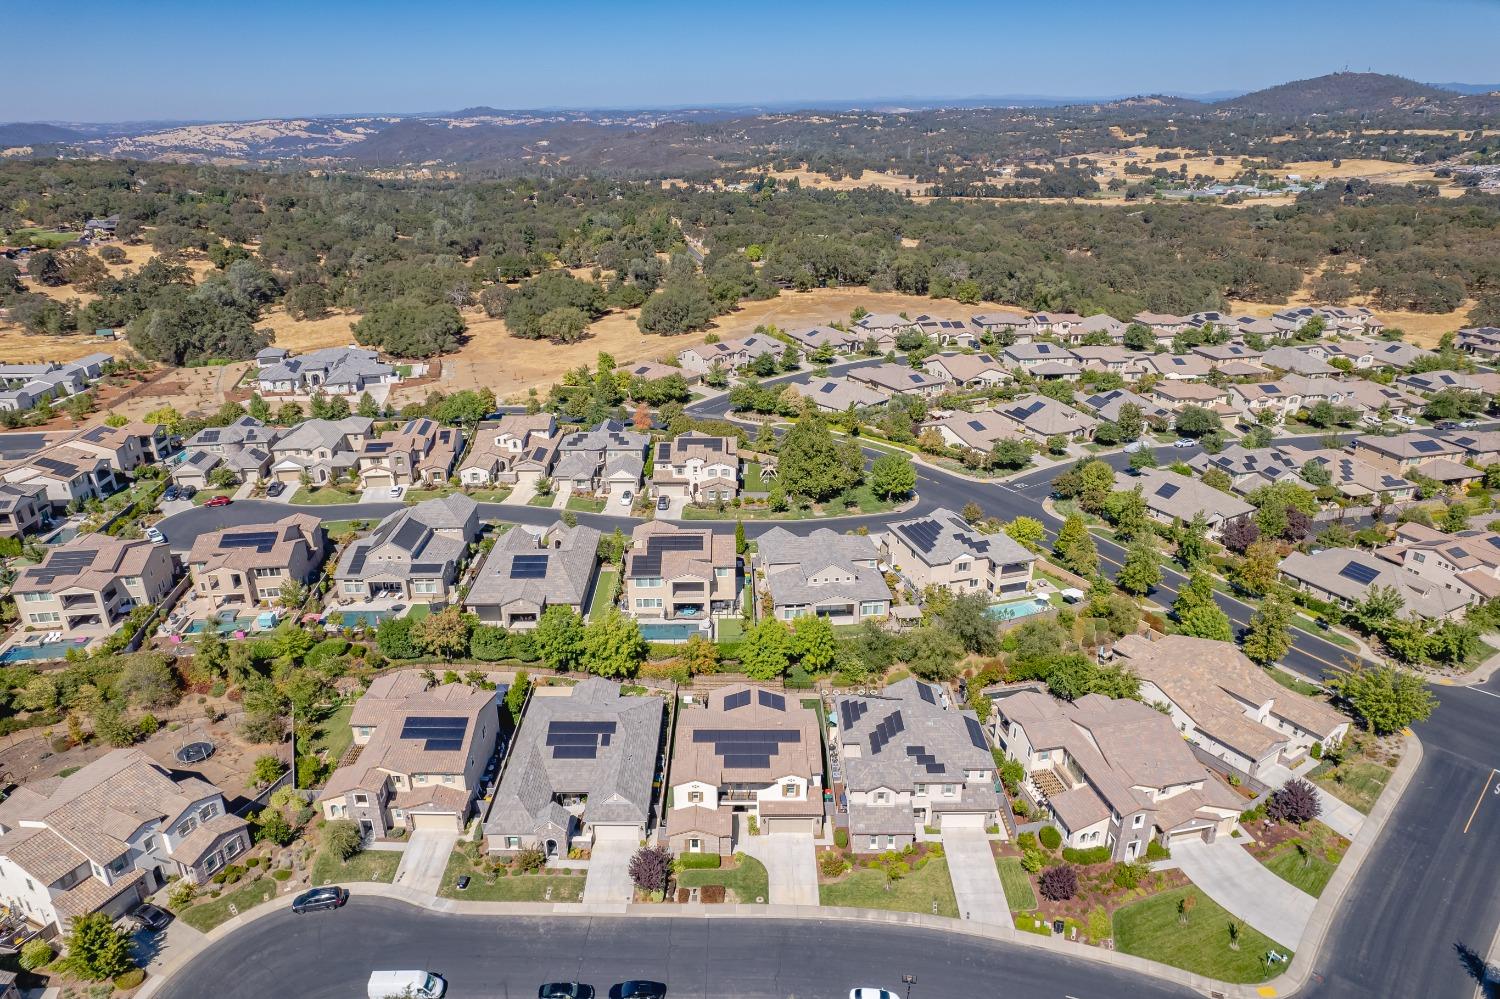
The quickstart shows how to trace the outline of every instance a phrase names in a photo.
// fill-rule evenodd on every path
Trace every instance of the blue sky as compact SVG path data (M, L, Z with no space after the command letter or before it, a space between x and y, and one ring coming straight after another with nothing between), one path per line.
M0 104L0 120L88 121L244 118L350 112L451 110L480 104L504 108L693 105L811 100L1028 94L1077 96L1246 90L1341 69L1384 71L1432 82L1500 83L1498 0L1329 0L1313 3L1272 0L1225 7L1173 1L1137 4L1074 0L820 3L720 4L637 0L549 2L342 0L76 0L67 4L5 3L7 49L17 57L28 39L38 45L39 71L15 57Z

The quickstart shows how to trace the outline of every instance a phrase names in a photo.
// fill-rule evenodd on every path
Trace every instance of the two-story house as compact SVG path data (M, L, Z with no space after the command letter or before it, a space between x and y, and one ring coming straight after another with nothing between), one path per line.
M890 685L879 694L835 696L830 737L840 749L847 792L850 848L863 854L899 850L914 843L917 830L926 826L983 830L998 823L999 800L994 787L996 766L982 726L973 712L953 706L941 688L910 677Z
M892 525L881 541L886 561L893 566L918 596L933 585L957 593L983 593L994 597L1024 595L1028 590L1037 556L1003 533L981 534L956 513L945 508L938 508L928 515Z
M291 485L296 485L305 479L313 485L322 485L347 475L358 463L358 457L371 433L374 420L359 416L351 416L338 420L314 419L305 421L289 429L270 446L271 461L270 478Z
M739 607L741 580L733 535L702 528L688 528L661 521L647 521L632 532L630 547L625 551L623 597L626 614L641 620L706 620L710 617L736 613Z
M116 749L70 774L19 787L0 803L0 900L36 927L64 932L71 918L97 912L119 917L175 876L201 884L252 845L244 819L228 814L221 790L196 776L174 775L137 749Z
M476 430L471 447L459 465L459 478L465 485L476 486L519 483L527 480L533 484L551 471L551 463L555 455L556 419L550 413L509 414L494 422L481 423Z
M83 534L50 549L41 563L21 570L12 589L22 628L60 633L59 637L68 640L103 638L117 630L133 608L160 603L172 589L175 562L167 547L142 540L124 540L101 534Z
M387 431L373 440L367 440L358 457L358 468L362 488L372 488L433 484L440 484L447 480L462 446L462 437L458 429L443 426L427 417L409 420L400 430Z
M760 833L821 835L823 823L822 755L817 716L793 697L757 686L736 685L717 689L681 709L677 715L673 752L671 804L665 819L667 841L673 853L731 853L749 832L749 820L754 817Z
M892 595L879 567L879 552L870 537L838 533L822 527L805 536L795 535L777 526L759 537L757 561L776 617L788 622L806 614L829 618L833 624L850 624L888 616Z
M283 587L291 581L305 586L314 581L327 553L327 539L319 518L311 514L293 514L270 524L224 529L197 536L186 559L192 573L194 593L210 602L214 609L268 606L281 597Z
M51 505L47 498L45 485L37 483L21 485L8 482L0 482L0 537L20 537L38 532L50 523Z
M740 464L737 439L690 432L678 435L674 440L656 442L651 485L655 496L702 504L733 500L738 495Z
M650 442L649 435L628 429L617 420L605 420L592 429L564 435L558 444L557 457L551 476L557 484L570 484L574 490L582 492L598 491L608 495L615 494L625 489L635 490L640 484L646 449Z
M394 829L463 832L479 795L483 776L496 747L501 724L497 691L458 683L430 684L416 669L378 675L353 708L349 722L359 755L333 773L317 799L324 818L353 820L367 837L385 837Z
M477 571L464 603L465 610L478 616L481 622L514 630L533 630L548 606L563 605L581 614L590 601L597 570L600 531L584 525L569 528L559 521L547 529L518 526L500 537Z
M453 598L460 565L469 547L478 537L480 525L475 501L460 493L427 500L385 517L370 534L345 545L334 574L340 600L361 602L385 598L398 599L414 604L445 604Z

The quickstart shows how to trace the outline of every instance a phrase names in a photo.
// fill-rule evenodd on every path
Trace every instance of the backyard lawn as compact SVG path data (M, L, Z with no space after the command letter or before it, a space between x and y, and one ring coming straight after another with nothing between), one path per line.
M49 249L55 249L82 237L82 232L60 232L32 227L23 227L11 231L6 238L6 242L21 246L32 245Z
M529 901L580 902L586 877L583 873L521 874L500 876L474 866L464 849L460 847L451 854L439 890L439 895L450 898L460 898L478 901ZM467 889L459 891L456 886L457 878L466 874L472 879ZM550 887L551 898L546 897Z
M267 877L257 879L248 883L232 887L215 899L209 898L178 911L179 919L201 932L206 932L231 918L275 897L280 887L280 882Z
M600 569L595 589L588 613L589 620L599 620L614 606L620 583L619 570L613 566L607 566Z
M1020 859L1015 857L999 857L996 861L998 871L1009 909L1013 911L1027 911L1035 909L1037 905L1037 899L1028 876L1021 865Z
M768 874L763 864L754 858L739 853L734 859L737 863L734 868L684 870L677 877L677 884L682 887L701 887L705 885L723 885L734 893L734 901L749 903L763 902L769 898Z
M878 870L858 869L841 881L820 886L820 905L831 906L883 909L958 917L958 910L945 858L933 857L926 864L887 886L886 874Z
M717 621L717 639L720 644L734 644L743 640L745 629L743 618L722 618Z
M1311 777L1314 782L1338 798L1365 814L1370 812L1392 773L1391 769L1377 763L1366 761L1349 761L1334 769L1323 763L1313 771ZM1337 779L1334 774L1336 768L1342 779Z
M1290 958L1291 951L1246 924L1240 924L1238 951L1231 948L1230 928L1234 921L1232 916L1199 889L1190 886L1166 891L1117 910L1112 918L1117 950L1231 983L1257 983L1279 974L1286 966L1278 963L1269 971L1264 960L1268 951L1274 949ZM1184 924L1178 910L1178 902L1190 893L1197 899Z
M350 702L339 706L326 718L314 724L310 740L310 749L315 756L320 755L324 761L324 767L329 771L336 767L352 741L352 731L349 725L354 703Z
M770 481L764 478L761 465L758 461L745 464L743 479L743 490L747 492L768 492L770 487Z
M336 538L347 533L367 530L374 524L374 520L335 520L322 522L327 535L331 538Z
M398 851L381 850L363 850L347 860L341 860L328 850L319 853L314 862L311 874L313 885L335 883L366 882L392 883L402 855Z

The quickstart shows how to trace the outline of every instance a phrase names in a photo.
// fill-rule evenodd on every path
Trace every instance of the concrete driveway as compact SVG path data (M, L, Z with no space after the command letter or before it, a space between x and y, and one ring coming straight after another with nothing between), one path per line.
M589 903L629 903L634 898L634 888L628 872L629 861L639 847L635 838L617 838L596 838L591 851L582 901Z
M1194 842L1172 844L1172 856L1186 876L1217 903L1275 941L1294 950L1300 945L1301 937L1316 903L1315 899L1274 874L1252 856L1234 839L1226 837L1212 843Z
M940 836L961 918L998 925L1011 926L1011 919L988 836L982 829L942 829Z
M767 868L770 904L818 905L819 901L814 842L810 834L786 832L752 836L746 835L739 841L739 849L760 862Z
M1359 811L1309 780L1320 802L1321 810L1317 819L1341 835L1351 840L1358 834L1364 823L1364 816ZM1297 775L1286 766L1276 765L1268 768L1264 776L1265 782L1278 789Z
M430 830L418 830L410 834L395 875L394 883L427 894L436 894L451 853L458 839L459 833Z
M524 482L518 482L509 495L503 500L501 504L523 506L528 505L530 501L536 494L535 481L529 479Z

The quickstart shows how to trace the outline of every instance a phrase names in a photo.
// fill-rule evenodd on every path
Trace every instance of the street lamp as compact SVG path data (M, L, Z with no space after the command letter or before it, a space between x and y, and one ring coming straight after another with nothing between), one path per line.
M906 999L910 999L912 988L917 982L916 975L906 974L902 976L902 982L906 985L906 989L905 993Z

